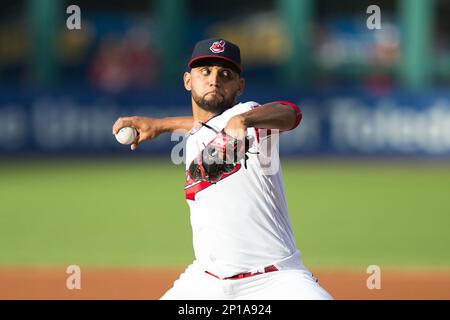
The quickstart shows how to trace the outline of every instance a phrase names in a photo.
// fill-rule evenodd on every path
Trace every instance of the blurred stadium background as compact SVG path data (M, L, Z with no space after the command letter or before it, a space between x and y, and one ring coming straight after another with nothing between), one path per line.
M300 128L282 137L283 172L293 226L306 263L336 298L450 298L450 0L342 1L324 0L257 0L240 1L174 0L122 1L4 0L0 14L0 298L158 298L193 258L189 214L183 191L184 166L171 164L170 151L176 143L167 134L141 146L136 153L117 143L110 131L117 116L138 115L157 117L191 114L189 95L182 86L182 75L194 44L201 39L219 35L241 46L247 89L241 100L254 100L262 103L280 99L291 100L301 105L304 116ZM65 291L66 266L79 265L83 273L83 290ZM367 266L379 265L383 273L382 291L366 289ZM381 30L368 30L366 8L374 3L381 8ZM66 7L75 4L81 9L81 30L68 30Z

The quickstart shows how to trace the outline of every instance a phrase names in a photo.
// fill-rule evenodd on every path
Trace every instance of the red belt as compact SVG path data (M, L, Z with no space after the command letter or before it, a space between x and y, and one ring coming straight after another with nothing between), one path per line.
M222 279L225 280L233 280L245 278L261 274L270 272L279 271L278 268L273 265L271 265L264 268L264 272L259 272L253 273L251 272L243 273L228 277ZM207 271L204 272L219 279L221 279L221 278Z

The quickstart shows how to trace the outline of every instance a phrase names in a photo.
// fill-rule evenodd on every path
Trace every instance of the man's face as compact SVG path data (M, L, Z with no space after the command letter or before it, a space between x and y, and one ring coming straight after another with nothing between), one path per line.
M208 112L219 113L235 105L236 97L242 93L244 86L244 81L236 71L227 63L220 60L205 60L200 64L192 67L191 72L185 72L184 79L185 88L190 91L193 99L199 107Z

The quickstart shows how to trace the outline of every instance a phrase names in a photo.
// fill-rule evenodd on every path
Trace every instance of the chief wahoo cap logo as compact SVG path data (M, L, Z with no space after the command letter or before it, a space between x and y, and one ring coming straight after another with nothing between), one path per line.
M224 51L225 50L225 46L226 42L223 40L219 40L221 41L216 41L211 45L210 50L214 53L220 53Z

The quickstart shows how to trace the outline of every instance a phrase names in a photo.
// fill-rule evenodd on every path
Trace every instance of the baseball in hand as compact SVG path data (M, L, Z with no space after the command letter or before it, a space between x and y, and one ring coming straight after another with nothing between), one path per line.
M121 128L117 134L115 136L117 140L119 143L127 145L132 144L132 142L136 139L137 135L137 131L135 128L131 127L123 127L125 128Z

